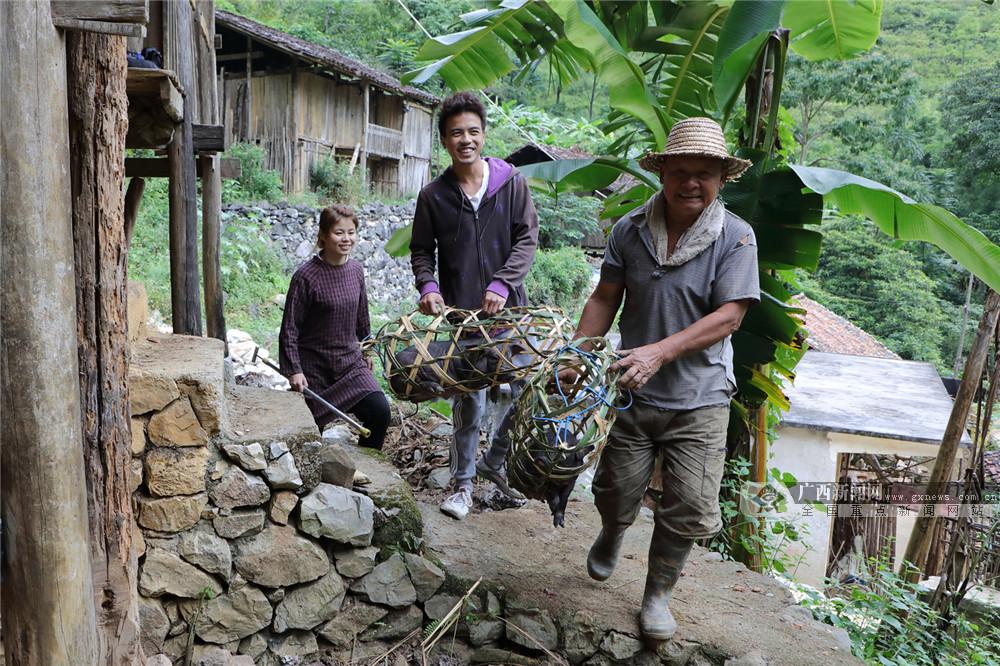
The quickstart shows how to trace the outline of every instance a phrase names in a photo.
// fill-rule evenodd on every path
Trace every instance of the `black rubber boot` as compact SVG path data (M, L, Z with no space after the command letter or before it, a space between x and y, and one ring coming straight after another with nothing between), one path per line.
M643 637L655 641L664 641L670 639L676 631L677 624L669 608L669 602L674 586L679 578L686 559L692 548L694 540L671 535L657 526L654 530L650 545L647 577L640 615L640 626Z
M625 529L611 530L603 527L589 552L587 560L587 570L591 578L600 581L607 580L612 574L617 563Z

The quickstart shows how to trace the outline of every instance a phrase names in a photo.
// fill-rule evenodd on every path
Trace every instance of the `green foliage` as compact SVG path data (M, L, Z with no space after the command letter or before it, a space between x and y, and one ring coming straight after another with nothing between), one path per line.
M601 205L599 200L593 197L568 195L552 196L542 194L533 197L539 219L539 243L542 248L553 249L569 246L577 246L588 236L601 231L598 221L598 213Z
M541 250L537 252L533 265L525 280L525 286L529 301L537 305L551 305L563 308L571 317L575 317L586 298L590 295L591 279L593 270L582 250L575 247L565 247L555 250Z
M398 76L412 66L417 49L416 43L411 40L392 37L387 37L379 46L377 57L379 61L389 69L394 75Z
M229 180L224 187L224 201L276 201L283 197L283 184L280 176L276 171L264 168L265 154L263 148L250 143L235 143L226 151L226 156L241 161L242 173L239 179L234 182Z
M800 558L793 557L786 552L789 545L803 540L807 534L805 526L790 518L778 515L787 509L785 496L776 490L768 490L755 495L762 502L758 511L747 512L748 485L751 467L750 461L740 456L734 456L728 460L720 489L720 508L722 513L723 529L708 542L708 549L721 553L725 559L744 561L748 553L759 553L763 572L792 576ZM773 468L767 471L766 484L773 489L790 489L796 485L797 479L790 473Z
M361 181L361 173L359 168L352 173L348 162L344 160L339 160L332 156L326 156L312 163L309 170L310 180L310 188L318 194L331 202L341 203L353 206L360 204L366 197L366 190Z
M287 291L289 269L279 251L271 244L262 220L255 217L247 221L225 220L221 238L220 255L227 327L245 330L262 346L274 354L277 350L277 336L282 313L273 298ZM151 309L158 310L168 322L171 312L169 255L164 249L168 244L169 211L166 179L149 180L145 190L128 256L128 276L145 284Z
M944 368L945 361L942 357L943 328L947 322L942 306L934 294L933 283L921 270L919 263L911 254L880 234L869 224L854 218L846 218L824 224L824 249L818 270L812 277L803 277L802 284L808 296L831 308L835 312L881 340L884 344L904 358L928 361Z
M849 586L845 596L826 597L816 591L806 590L807 597L800 603L811 610L816 619L846 630L851 639L854 655L870 664L910 666L958 666L968 664L1000 665L1000 618L986 618L981 622L974 622L963 615L944 620L923 600L916 585L908 582L894 572L890 564L874 557L870 562L869 579L865 585Z

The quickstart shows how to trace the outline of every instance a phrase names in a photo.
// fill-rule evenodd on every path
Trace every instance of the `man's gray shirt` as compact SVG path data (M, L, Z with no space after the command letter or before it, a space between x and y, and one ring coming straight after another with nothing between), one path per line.
M680 266L661 266L657 259L649 226L646 222L644 208L640 207L616 223L610 235L601 272L602 281L625 284L625 300L619 323L623 349L630 349L657 342L688 327L728 302L743 300L760 301L756 240L752 228L739 217L727 211L721 234L709 247ZM708 348L666 364L633 396L636 401L664 409L685 410L728 403L735 389L732 344L728 336Z

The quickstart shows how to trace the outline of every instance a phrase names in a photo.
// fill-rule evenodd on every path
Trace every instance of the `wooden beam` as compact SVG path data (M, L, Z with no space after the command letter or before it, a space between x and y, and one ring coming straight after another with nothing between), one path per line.
M244 115L245 123L245 133L242 140L249 142L252 138L252 113L253 109L252 102L252 40L248 35L246 39L245 70L245 83L246 87L245 94L245 105L246 111Z
M129 182L124 199L124 216L125 238L126 246L130 246L134 231L134 227L144 190L145 182L142 178L132 178Z
M187 95L182 121L177 126L173 140L168 147L171 170L169 188L171 267L172 291L173 332L200 336L202 332L200 285L200 270L198 255L197 171L192 139L193 106L197 93L192 45L194 16L192 2L163 2L164 22L164 54ZM183 308L183 313L176 311L177 306Z
M69 18L57 18L53 17L53 25L64 30L69 30L130 37L140 39L145 38L145 25L133 23L119 23Z
M220 158L216 156L201 156L199 160L202 183L202 265L204 280L204 295L207 335L226 342L226 328L224 314L220 253L221 231L220 219L221 215L221 172L219 166Z
M129 68L127 75L127 90L130 97L144 96L149 97L158 97L168 117L177 122L182 122L185 104L181 86L173 72L169 70L138 68Z
M972 402L979 386L992 342L997 333L1000 320L1000 294L989 289L985 299L982 317L965 365L961 381L927 486L927 494L941 496L946 492L946 484L953 479L955 458L963 436L966 432L966 425ZM939 572L925 572L932 539L939 516L926 516L921 513L917 518L905 550L904 561L900 567L900 575L916 583L922 574L934 574ZM916 570L909 570L911 564Z
M265 55L263 51L254 51L250 52L244 52L232 54L218 55L216 57L216 62L246 61L248 57L253 59L262 57Z
M360 158L361 176L361 183L363 189L367 186L367 159L368 155L367 146L367 138L369 122L370 104L370 88L369 84L366 80L362 85L363 103L363 112L361 142L359 160Z
M125 176L129 178L146 178L169 177L170 173L168 158L125 158ZM236 179L242 175L240 160L232 158L221 158L220 163L220 176L224 179ZM200 160L196 165L196 175L201 179L204 175Z
M50 4L53 23L57 25L56 21L70 19L146 25L149 19L148 4L147 0L51 0Z
M224 152L227 148L225 127L221 125L192 124L192 136L194 151L198 153L207 152Z
M0 402L3 406L3 426L0 431L2 481L0 487L3 520L2 597L3 649L7 662L27 666L99 663L87 506L87 484L83 454L77 350L77 323L75 295L65 39L52 25L48 2L0 2L0 63L5 89L0 151L4 161L0 195L3 205L3 229L0 256L4 279L0 283L0 368Z

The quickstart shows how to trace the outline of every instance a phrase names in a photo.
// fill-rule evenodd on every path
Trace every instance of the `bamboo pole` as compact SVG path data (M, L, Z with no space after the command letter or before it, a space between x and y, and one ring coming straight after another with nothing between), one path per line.
M970 408L985 366L990 344L996 332L1000 315L1000 294L991 290L985 299L983 315L967 359L961 382L954 401L953 408L935 462L928 485L927 494L939 495L945 492L947 482L952 479L955 459L966 425ZM937 517L920 515L917 519L910 537L899 573L913 582L918 581L925 568Z
M3 163L0 185L2 220L0 224L0 259L4 278L0 284L0 389L3 417L0 439L2 449L3 581L2 607L3 647L7 663L31 666L97 663L96 621L90 560L86 487L81 431L77 350L72 213L70 190L66 56L65 39L52 25L48 1L0 3L0 88L6 92L0 145Z

